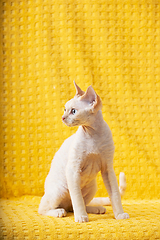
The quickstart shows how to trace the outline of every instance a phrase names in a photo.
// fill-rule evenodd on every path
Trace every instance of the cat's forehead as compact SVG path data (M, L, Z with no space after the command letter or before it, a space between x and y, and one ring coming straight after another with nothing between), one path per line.
M70 100L65 104L65 108L68 109L74 108L78 109L82 109L86 107L87 107L88 104L84 101L83 101L78 98L74 98Z

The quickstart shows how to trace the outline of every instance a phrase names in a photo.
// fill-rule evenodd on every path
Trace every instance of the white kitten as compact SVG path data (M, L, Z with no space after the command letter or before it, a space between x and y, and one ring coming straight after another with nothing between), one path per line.
M62 145L55 155L51 165L51 168L45 182L45 193L41 200L39 208L39 213L45 215L57 217L61 217L66 216L67 211L74 211L75 221L78 222L88 222L88 217L87 213L105 213L106 209L101 206L92 206L95 205L107 205L112 204L114 215L116 219L122 219L129 218L129 215L123 211L120 193L124 193L126 185L125 180L125 175L121 172L120 177L120 192L119 192L117 181L113 167L114 145L110 128L104 120L101 112L102 104L100 97L95 92L91 85L90 85L85 93L74 82L76 89L76 93L75 97L66 103L64 115L62 117L63 122L68 126L79 126L79 127L76 133L64 141ZM97 190L96 181L96 176L99 171L101 171L102 177L110 198L93 198Z

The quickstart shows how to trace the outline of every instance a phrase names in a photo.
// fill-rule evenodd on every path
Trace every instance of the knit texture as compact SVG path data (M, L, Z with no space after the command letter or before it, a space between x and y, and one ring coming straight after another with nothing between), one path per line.
M1 44L0 57L0 133L0 197L3 198L1 210L3 213L0 217L2 239L46 239L71 238L100 239L160 239L159 224L160 200L160 2L156 0L123 0L61 0L57 1L37 0L1 0L0 5L0 40ZM127 189L124 199L124 207L131 217L129 220L121 221L114 220L112 211L109 206L109 215L89 215L90 222L81 225L73 222L73 213L62 219L38 216L37 209L40 199L44 192L44 182L54 155L66 138L75 132L77 128L70 128L64 125L61 120L65 103L75 95L73 80L85 91L90 84L101 97L103 104L103 117L112 130L115 147L114 167L117 178L121 171L125 172L127 180ZM97 178L98 184L98 191L96 196L108 196L99 173Z
M123 202L124 210L130 213L130 219L126 220L115 220L112 209L111 207L107 207L107 213L102 215L89 214L89 222L81 224L79 223L75 223L73 213L68 213L67 217L59 218L40 216L37 212L38 205L41 197L33 197L27 196L13 200L8 200L2 201L2 207L1 216L3 220L1 223L1 232L4 239L43 239L92 239L102 239L100 240L109 239L143 239L147 240L154 239L160 239L160 215L158 215L160 208L160 200L155 201L151 200L147 201L145 200L136 202L135 200L125 201Z

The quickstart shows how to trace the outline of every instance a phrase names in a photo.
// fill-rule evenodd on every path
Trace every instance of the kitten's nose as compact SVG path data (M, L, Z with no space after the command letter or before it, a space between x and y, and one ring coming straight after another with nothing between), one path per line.
M62 116L62 120L65 120L65 118L66 117Z

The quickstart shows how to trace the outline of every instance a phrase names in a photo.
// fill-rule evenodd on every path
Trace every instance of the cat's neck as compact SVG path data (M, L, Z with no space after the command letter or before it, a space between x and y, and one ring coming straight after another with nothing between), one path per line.
M81 128L85 134L92 136L94 134L101 133L101 131L103 131L104 122L102 112L103 111L99 110L96 115L94 119L90 121L91 122L87 125L82 125Z

